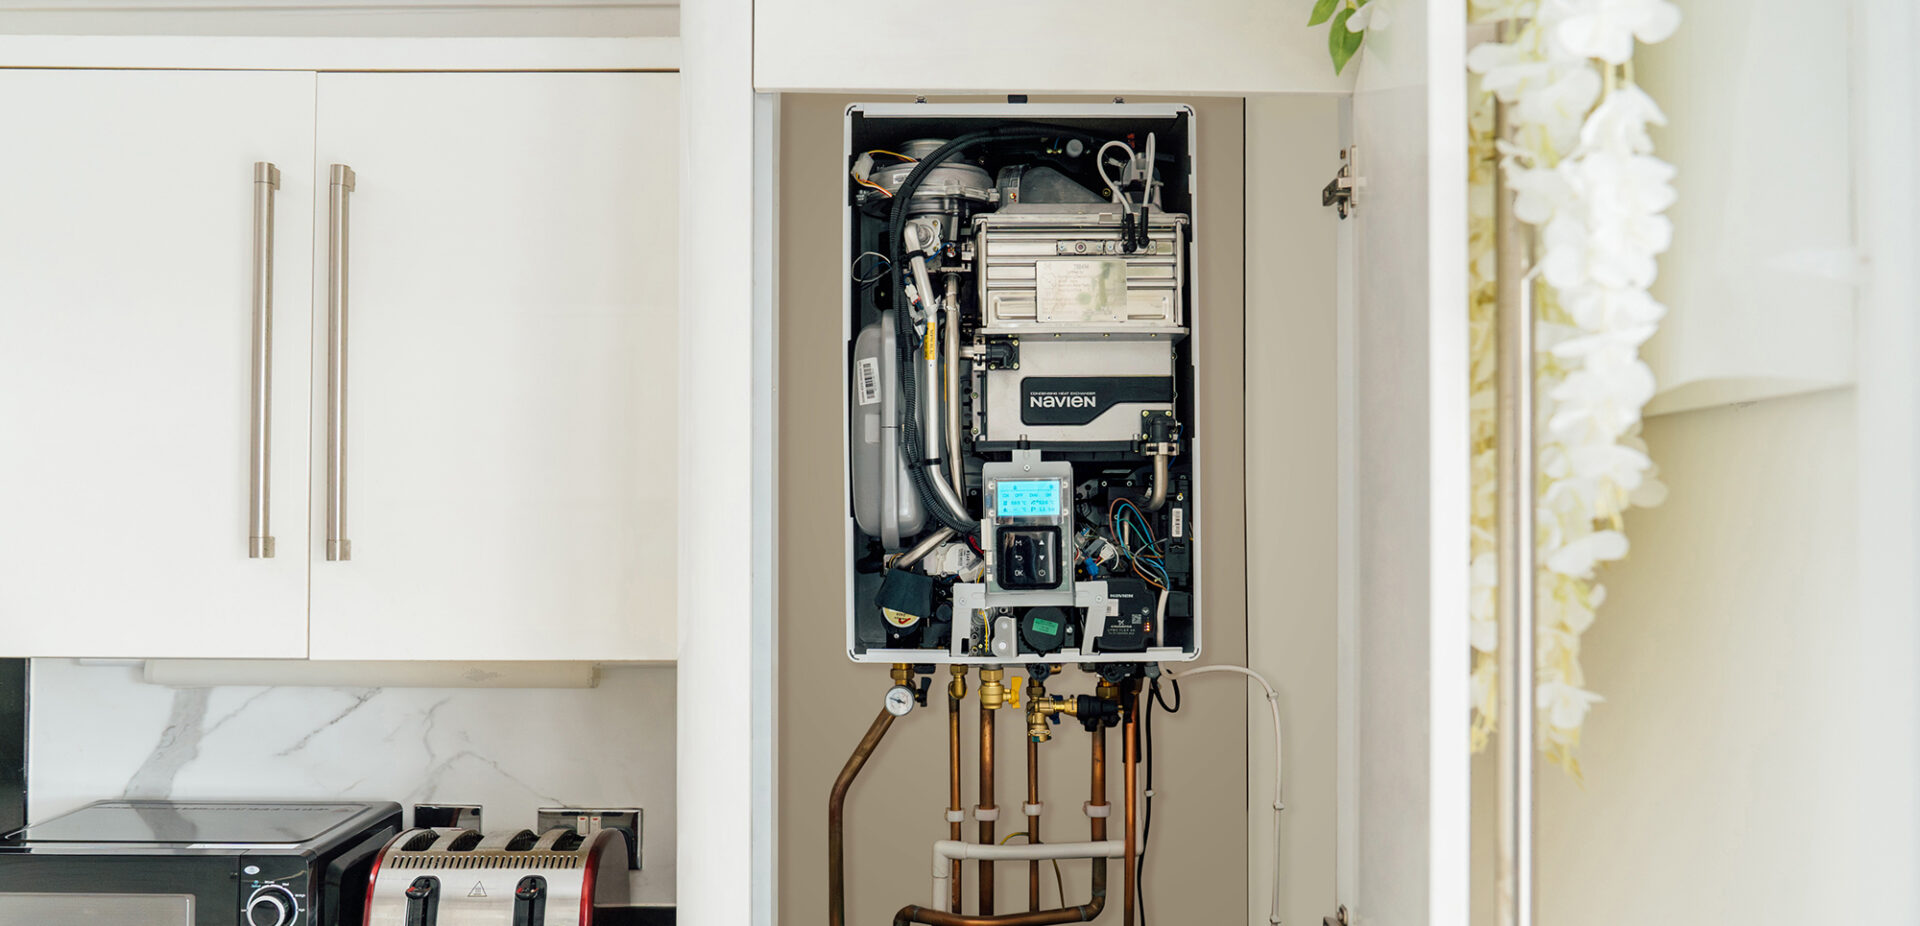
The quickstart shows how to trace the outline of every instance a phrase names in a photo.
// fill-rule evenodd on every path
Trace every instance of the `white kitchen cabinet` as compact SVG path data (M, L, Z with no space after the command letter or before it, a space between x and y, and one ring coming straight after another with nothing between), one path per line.
M319 163L351 166L344 482L348 560L325 559L325 511L331 487L321 452L315 454L311 654L316 658L671 660L674 646L677 158L677 81L663 74L321 74L318 95ZM316 379L314 447L327 447L326 388ZM315 216L315 266L326 266L328 209ZM316 370L327 367L325 312L315 317ZM316 277L315 305L328 304L325 274Z
M0 379L0 655L299 657L306 652L306 534L309 241L314 73L0 70ZM255 162L272 162L279 170L274 272L269 467L258 482L250 473ZM249 558L249 500L255 490L264 494L277 556Z
M675 604L677 76L663 73L389 73L0 70L0 176L7 177L0 236L0 656L666 660L673 658ZM259 480L250 475L255 162L278 165L272 283L270 466ZM337 443L329 426L331 165L355 169L346 252L346 401ZM329 452L344 448L337 494L352 555L328 559ZM249 557L249 498L266 497L275 555Z

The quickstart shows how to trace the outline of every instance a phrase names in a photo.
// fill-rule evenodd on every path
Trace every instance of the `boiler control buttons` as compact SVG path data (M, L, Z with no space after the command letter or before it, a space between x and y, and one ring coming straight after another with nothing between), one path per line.
M888 712L895 717L902 717L911 711L915 702L915 696L913 690L905 686L896 685L887 691L885 697L885 707Z
M296 909L294 897L285 888L274 885L259 888L251 897L246 908L247 926L290 926L294 920Z

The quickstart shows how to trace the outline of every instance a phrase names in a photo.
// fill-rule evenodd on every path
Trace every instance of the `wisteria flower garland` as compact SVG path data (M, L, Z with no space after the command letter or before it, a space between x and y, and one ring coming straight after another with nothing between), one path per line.
M1536 229L1536 402L1538 455L1537 697L1543 753L1577 778L1580 729L1599 695L1587 688L1580 664L1580 639L1606 596L1595 569L1627 555L1621 515L1628 507L1658 505L1666 492L1638 435L1641 409L1654 393L1653 374L1637 353L1666 311L1647 291L1657 272L1656 257L1670 246L1671 225L1662 212L1674 201L1672 166L1654 156L1648 126L1665 124L1659 106L1633 83L1631 57L1636 43L1662 42L1677 28L1680 13L1669 0L1469 0L1469 15L1476 21L1515 21L1511 41L1480 44L1466 58L1475 83L1470 92L1470 307L1473 515L1471 578L1473 747L1484 748L1494 730L1497 713L1495 362L1494 169L1500 169L1516 195L1516 218ZM1494 138L1494 99L1507 104L1515 135L1509 144Z

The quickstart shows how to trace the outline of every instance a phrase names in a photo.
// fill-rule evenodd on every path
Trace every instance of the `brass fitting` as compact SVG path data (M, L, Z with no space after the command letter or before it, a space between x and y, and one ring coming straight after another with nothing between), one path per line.
M1003 682L1004 670L997 667L983 668L980 672L980 681L979 696L983 708L996 711L1006 703L1008 691Z
M1056 696L1054 697L1035 697L1030 700L1027 715L1030 739L1035 743L1046 742L1051 738L1049 717L1058 713L1077 717L1078 699L1070 696Z
M965 698L968 690L966 681L968 670L965 665L956 664L950 667L952 678L948 689L949 697L957 701Z
M911 664L893 664L891 671L891 676L896 685L913 688L913 673Z
M1098 682L1096 689L1096 695L1101 698L1111 700L1117 699L1120 694L1120 690L1117 685L1103 679Z

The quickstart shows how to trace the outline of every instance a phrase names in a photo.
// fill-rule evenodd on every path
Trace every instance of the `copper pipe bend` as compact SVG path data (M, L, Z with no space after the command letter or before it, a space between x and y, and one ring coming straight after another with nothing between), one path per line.
M887 710L882 709L853 752L837 778L833 787L829 804L829 898L831 926L845 926L844 831L844 806L849 789L889 728L894 718Z

